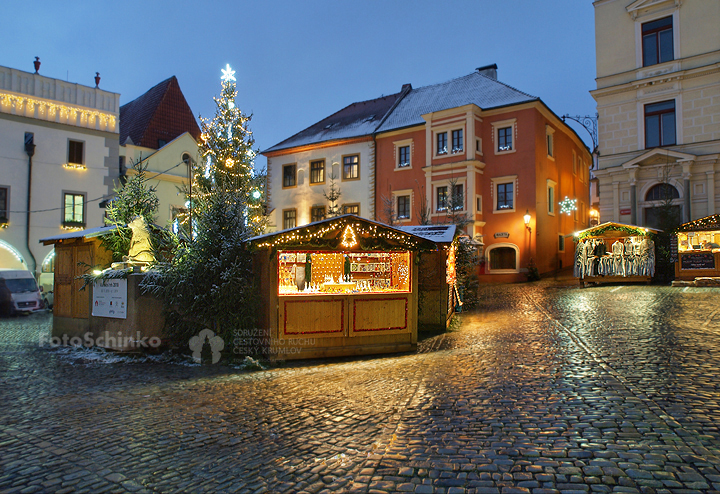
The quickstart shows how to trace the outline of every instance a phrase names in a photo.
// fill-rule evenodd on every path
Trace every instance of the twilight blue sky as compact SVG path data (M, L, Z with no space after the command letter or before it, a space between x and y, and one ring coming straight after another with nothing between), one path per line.
M43 1L7 2L3 10L5 20L0 31L0 64L32 72L34 56L40 56L43 75L92 86L96 70L102 74L101 88L121 94L121 105L130 101L161 81L175 74L194 114L211 118L215 109L212 97L220 93L221 68L228 62L236 71L239 108L254 114L251 126L259 149L266 149L351 103L397 92L405 82L418 87L466 75L479 66L497 63L499 80L527 93L538 96L558 115L595 115L595 103L588 91L595 87L594 17L591 0L354 0L281 0L225 1L205 0ZM578 134L589 143L587 133L579 127ZM264 166L266 158L259 156L257 165Z

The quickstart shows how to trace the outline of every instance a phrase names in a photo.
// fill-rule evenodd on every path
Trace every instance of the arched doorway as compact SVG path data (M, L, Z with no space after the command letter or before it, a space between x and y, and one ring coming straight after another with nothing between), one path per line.
M672 185L668 183L658 183L651 187L647 192L645 196L645 206L643 209L643 225L651 228L666 229L680 224L682 216L682 208L679 191Z
M0 239L0 268L11 269L28 270L28 265L21 253L10 244Z

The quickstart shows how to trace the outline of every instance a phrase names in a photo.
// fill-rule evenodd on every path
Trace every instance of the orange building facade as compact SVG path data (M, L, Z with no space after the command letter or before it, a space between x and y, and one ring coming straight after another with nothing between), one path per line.
M467 76L436 85L414 89L406 84L393 105L379 121L372 135L374 204L366 211L373 211L375 220L399 226L463 221L466 234L483 244L483 259L479 267L481 281L492 282L524 281L529 266L535 265L542 275L574 263L573 233L587 227L589 210L589 171L591 155L581 139L538 98L529 95L496 81L496 66L489 66ZM561 214L561 202L567 197L578 209Z

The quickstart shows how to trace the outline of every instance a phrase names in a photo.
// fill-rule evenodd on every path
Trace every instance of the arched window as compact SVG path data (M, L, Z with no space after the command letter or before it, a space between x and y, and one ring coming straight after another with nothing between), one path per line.
M518 272L518 248L513 244L505 243L503 244L498 244L488 247L486 255L488 260L487 269L489 273L499 273Z
M645 199L647 201L659 201L670 200L679 198L679 193L677 189L673 186L667 183L659 183L650 188L647 193Z

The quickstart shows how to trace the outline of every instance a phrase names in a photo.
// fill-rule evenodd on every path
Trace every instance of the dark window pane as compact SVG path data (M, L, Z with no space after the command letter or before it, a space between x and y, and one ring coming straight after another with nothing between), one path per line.
M76 164L83 164L83 142L77 141L69 141L69 155L68 159L69 163Z
M458 130L452 131L452 152L458 152L463 150L463 133L462 129Z
M646 148L656 147L660 146L660 119L659 115L645 117L647 118L645 120L646 144Z
M672 100L668 101L646 105L645 109L645 113L648 114L659 112L662 112L675 109L675 102Z
M653 31L659 30L663 28L672 27L672 17L667 17L654 21L649 22L642 25L643 33L644 34L648 32Z
M659 201L670 200L679 198L679 193L677 189L670 184L664 183L660 183L652 187L646 194L645 201Z
M8 210L7 199L7 193L8 189L6 188L0 188L0 218L6 218L8 217L7 208Z
M410 218L410 196L399 196L397 199L397 217L400 219L406 219Z
M319 207L312 207L311 210L311 222L321 221L321 220L325 219L325 209L324 205Z
M653 65L658 63L657 57L656 34L651 34L649 35L643 36L643 65L646 66Z
M513 209L513 183L507 183L505 184L499 184L497 187L497 210L506 209Z
M447 186L443 186L436 189L437 193L437 211L443 211L447 209Z
M399 148L398 159L398 167L405 167L410 165L410 146L404 146Z
M507 128L502 128L498 130L498 151L505 151L512 150L512 127L505 127Z
M667 30L659 33L659 52L660 63L670 61L674 59L673 46L673 35L672 30Z
M456 184L453 189L453 206L452 204L454 210L463 210L464 206L463 185L461 184Z
M436 153L439 154L443 154L447 153L447 134L448 133L444 132L442 133L438 133L437 136L437 142Z
M324 183L325 181L324 170L325 172L325 164L324 160L320 160L322 161L317 161L311 162L310 182L314 184L319 183Z
M283 167L283 187L288 187L295 186L296 182L296 165L287 165Z
M676 143L675 122L675 112L662 114L662 146L674 145Z
M296 212L293 208L293 210L288 210L283 212L283 229L294 228L296 225Z
M343 209L344 214L350 214L359 215L359 205L345 205L344 204Z

